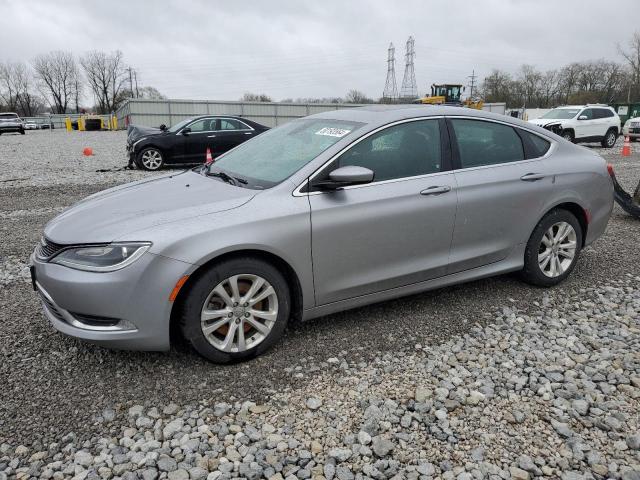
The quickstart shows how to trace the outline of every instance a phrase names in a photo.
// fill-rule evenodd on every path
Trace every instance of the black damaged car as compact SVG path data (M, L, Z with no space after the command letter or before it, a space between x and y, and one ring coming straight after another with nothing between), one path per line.
M135 164L138 168L149 170L157 170L166 165L189 164L205 163L207 148L211 153L213 158L267 130L268 127L243 118L231 116L200 116L187 119L168 128L163 125L159 128L128 126L127 149L129 157L129 165Z

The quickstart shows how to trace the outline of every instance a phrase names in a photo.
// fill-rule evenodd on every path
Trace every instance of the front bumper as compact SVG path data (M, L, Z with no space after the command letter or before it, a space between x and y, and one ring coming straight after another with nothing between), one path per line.
M111 348L160 351L168 350L170 345L170 317L173 303L169 301L169 296L178 279L196 269L193 265L147 252L133 264L115 272L101 273L81 271L39 260L34 254L31 258L35 277L35 287L42 301L45 315L55 329L65 334Z

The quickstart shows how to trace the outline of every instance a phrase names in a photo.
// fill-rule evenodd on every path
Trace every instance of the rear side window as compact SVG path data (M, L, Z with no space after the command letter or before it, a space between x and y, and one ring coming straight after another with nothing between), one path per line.
M375 172L374 181L381 181L422 175L441 171L441 151L439 120L422 120L404 123L387 128L361 141L341 155L338 159L338 167L355 165L367 168Z
M528 143L528 158L536 158L544 156L550 148L550 142L537 135L527 131L523 130L518 130L525 143Z
M615 115L614 114L611 110L602 108L600 109L594 109L595 115L594 113L594 118L607 118L612 117Z
M523 145L521 139L513 128L502 124L486 121L463 119L452 119L451 123L455 132L460 160L461 168L465 168L506 163L523 160L525 158Z
M220 122L220 130L238 130L247 129L246 125L236 120L232 119L221 119Z

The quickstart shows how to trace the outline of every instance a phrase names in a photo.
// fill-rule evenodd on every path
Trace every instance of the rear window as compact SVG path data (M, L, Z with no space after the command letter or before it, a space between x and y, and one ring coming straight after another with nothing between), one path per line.
M0 119L15 119L19 118L17 114L13 113L0 113Z
M525 142L528 142L530 151L528 157L535 158L544 156L550 148L550 142L537 135L527 131L523 130L519 130L520 135L522 136Z
M492 122L478 120L452 119L451 122L455 132L460 158L461 168L465 168L506 163L523 160L525 158L523 144L515 130L509 126Z

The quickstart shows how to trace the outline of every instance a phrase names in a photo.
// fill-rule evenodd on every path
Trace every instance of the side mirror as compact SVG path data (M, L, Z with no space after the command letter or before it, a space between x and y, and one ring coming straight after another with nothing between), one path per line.
M186 127L181 130L182 135L187 135L191 133L191 129L190 127Z
M352 185L366 184L372 182L374 178L374 173L372 170L358 166L345 166L332 171L329 175L328 179L323 181L317 182L312 186L325 190L335 190Z
M578 120L588 120L588 117L585 115L580 115L578 118Z
M167 126L165 124L161 124L159 127L161 131L165 131L167 130Z

